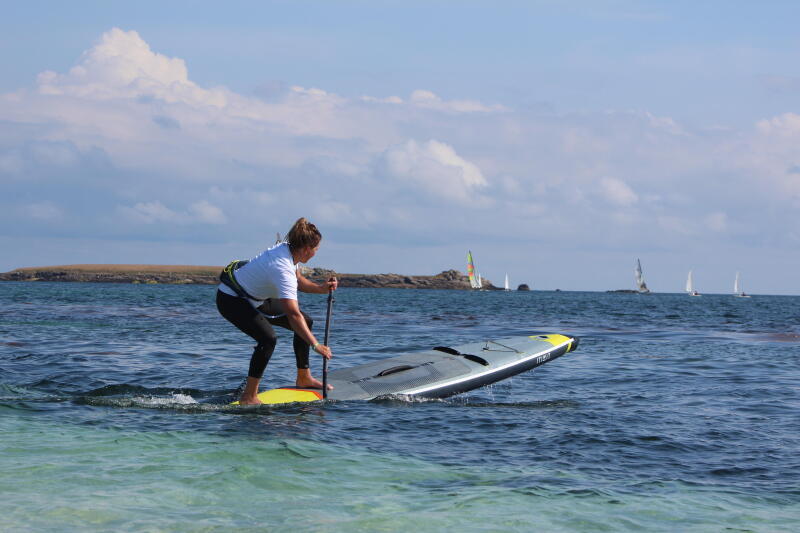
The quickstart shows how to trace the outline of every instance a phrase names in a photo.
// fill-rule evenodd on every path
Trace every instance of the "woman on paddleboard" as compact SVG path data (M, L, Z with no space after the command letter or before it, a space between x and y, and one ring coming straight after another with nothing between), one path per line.
M296 386L300 388L322 388L322 383L311 375L309 367L309 351L313 349L328 360L333 354L328 346L320 344L311 331L313 320L300 310L297 298L297 291L325 294L337 289L338 283L335 277L331 277L325 285L319 285L305 278L297 268L298 263L307 263L318 250L321 240L321 235L316 226L303 217L295 222L284 240L248 261L234 261L225 268L220 277L221 281L216 296L216 304L221 315L242 331L257 341L250 363L246 385L239 404L261 404L257 396L259 384L276 344L277 338L272 326L276 325L294 331L293 343L297 366Z

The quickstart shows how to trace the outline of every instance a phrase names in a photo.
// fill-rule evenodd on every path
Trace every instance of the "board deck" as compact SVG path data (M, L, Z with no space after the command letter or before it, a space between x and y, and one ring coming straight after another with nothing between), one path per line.
M327 400L368 400L388 396L405 396L425 398L442 398L469 391L527 371L575 350L580 342L577 337L559 334L537 334L471 343L452 347L440 346L427 351L405 354L348 368L331 371L328 375L328 383L335 388L329 391ZM321 401L323 392L319 390L284 387L261 392L258 397L265 404L276 404Z

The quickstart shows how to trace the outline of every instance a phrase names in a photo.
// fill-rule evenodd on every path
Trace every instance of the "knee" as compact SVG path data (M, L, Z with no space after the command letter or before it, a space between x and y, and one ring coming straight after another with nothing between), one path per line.
M255 349L256 352L264 353L266 355L271 355L271 354L275 347L278 339L274 336L269 336L261 339Z

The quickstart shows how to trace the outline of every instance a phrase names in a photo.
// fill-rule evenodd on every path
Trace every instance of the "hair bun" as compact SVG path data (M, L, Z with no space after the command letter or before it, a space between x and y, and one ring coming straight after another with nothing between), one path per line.
M286 235L285 239L289 244L291 250L294 251L308 246L315 247L318 245L322 238L321 234L315 225L308 221L304 216L297 219L293 226Z

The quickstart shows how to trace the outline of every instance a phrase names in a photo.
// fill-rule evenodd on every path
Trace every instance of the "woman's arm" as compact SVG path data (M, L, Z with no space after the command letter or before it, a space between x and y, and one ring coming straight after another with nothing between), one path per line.
M332 355L330 348L319 343L311 331L308 327L299 307L297 300L291 299L280 299L283 310L289 321L293 331L309 344L315 351L327 359L330 359Z
M302 275L298 269L297 273L298 289L302 292L311 293L326 294L330 291L336 290L338 287L338 281L335 277L331 277L324 285L320 285L309 280Z

